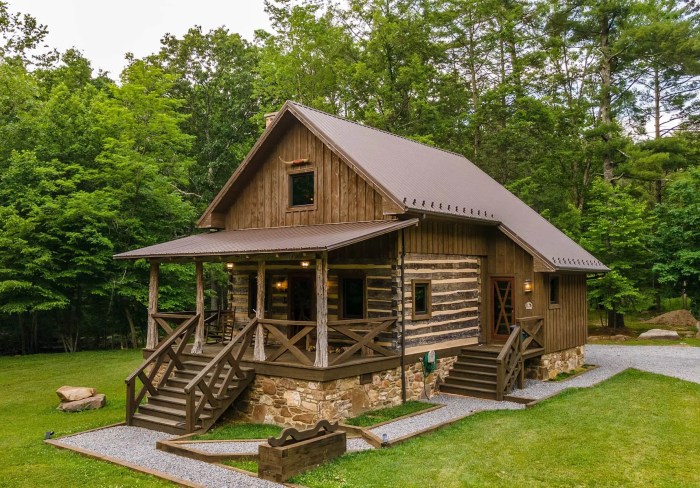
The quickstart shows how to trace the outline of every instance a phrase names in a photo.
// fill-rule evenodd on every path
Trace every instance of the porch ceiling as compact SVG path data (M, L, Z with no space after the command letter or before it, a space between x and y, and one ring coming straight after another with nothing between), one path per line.
M271 228L222 231L198 234L114 255L114 259L127 259L188 257L223 256L254 254L296 252L315 252L330 251L417 224L419 219L359 222Z

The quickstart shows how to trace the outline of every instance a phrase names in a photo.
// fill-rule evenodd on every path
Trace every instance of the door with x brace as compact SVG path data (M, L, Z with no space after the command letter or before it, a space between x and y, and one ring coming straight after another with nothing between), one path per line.
M491 339L498 342L506 340L511 331L510 327L515 323L514 301L513 297L514 285L514 277L493 277L491 280L491 302L492 306L491 315Z

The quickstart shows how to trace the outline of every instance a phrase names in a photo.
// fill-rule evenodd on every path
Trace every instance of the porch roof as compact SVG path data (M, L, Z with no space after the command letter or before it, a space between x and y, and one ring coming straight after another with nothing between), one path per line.
M417 224L418 218L403 220L378 221L326 224L303 226L234 230L204 233L194 235L118 254L113 258L120 259L220 256L287 252L315 252L330 251Z

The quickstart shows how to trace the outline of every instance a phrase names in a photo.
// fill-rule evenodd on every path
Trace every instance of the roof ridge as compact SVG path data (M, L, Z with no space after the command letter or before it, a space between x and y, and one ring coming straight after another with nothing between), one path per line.
M286 100L289 104L301 107L325 115L335 118L339 120L357 125L361 127L379 132L401 139L421 145L434 150L457 156L476 166L476 164L471 161L462 154L435 146L420 142L405 136L399 135L388 131L364 124L360 122L334 114L322 111L322 110L314 108L292 100Z

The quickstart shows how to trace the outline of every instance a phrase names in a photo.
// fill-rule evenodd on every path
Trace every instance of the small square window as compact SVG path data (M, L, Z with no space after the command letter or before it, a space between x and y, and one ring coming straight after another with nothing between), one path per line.
M559 305L560 301L559 286L559 276L554 275L550 276L549 283L549 302L550 306L555 305Z
M314 172L307 172L303 173L290 174L290 206L300 206L313 205L315 192L314 185Z
M413 320L430 318L431 314L431 294L430 281L428 280L422 281L414 280L412 290Z
M344 277L341 281L341 293L342 315L342 319L364 318L365 312L365 283L363 278L359 277Z

